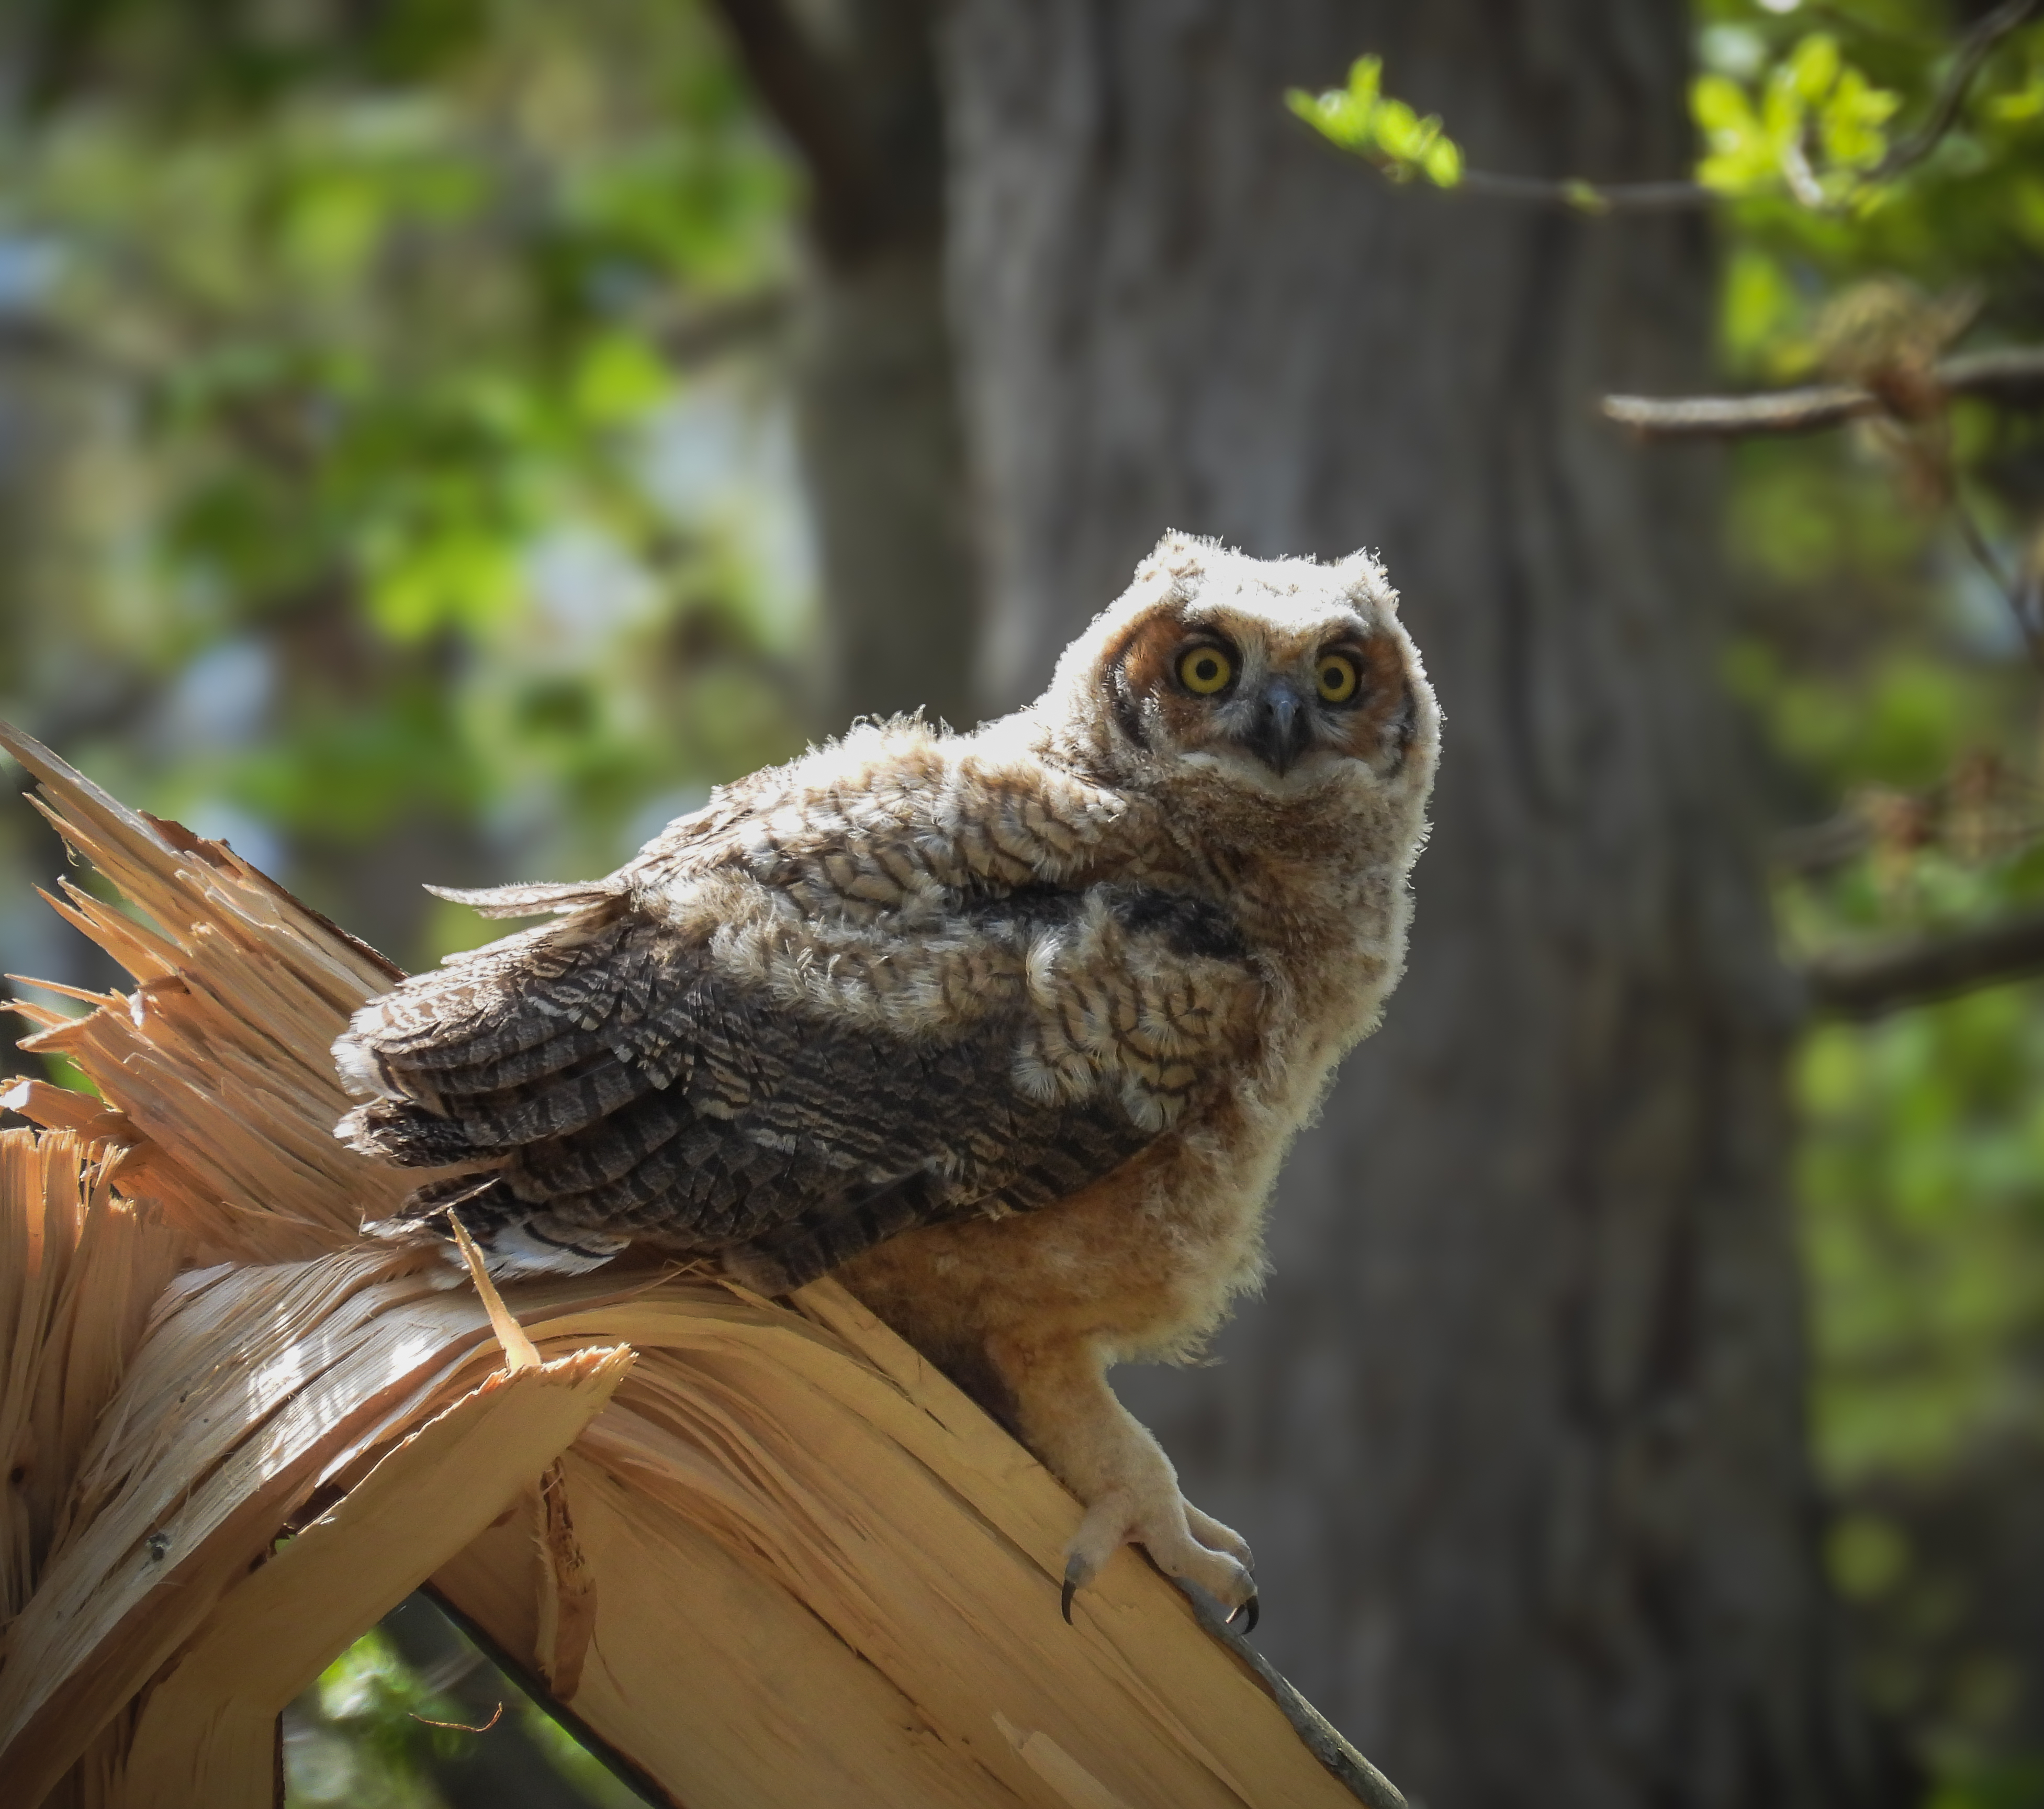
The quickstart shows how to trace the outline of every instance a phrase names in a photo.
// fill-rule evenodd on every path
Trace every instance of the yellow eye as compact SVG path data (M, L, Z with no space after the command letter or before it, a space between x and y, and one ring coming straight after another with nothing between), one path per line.
M1182 656L1178 666L1178 677L1189 691L1200 695L1213 695L1225 688L1233 677L1233 667L1227 655L1215 647L1196 647Z
M1327 654L1321 658L1317 666L1316 679L1319 695L1324 701L1335 703L1346 702L1355 695L1359 680L1357 668L1349 657L1338 654Z

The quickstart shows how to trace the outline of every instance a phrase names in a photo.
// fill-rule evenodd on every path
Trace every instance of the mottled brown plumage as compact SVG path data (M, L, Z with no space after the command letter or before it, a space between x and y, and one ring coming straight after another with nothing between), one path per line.
M552 913L560 920L455 959L363 1009L335 1053L363 1104L340 1127L354 1146L398 1163L442 1169L409 1203L400 1230L459 1216L500 1268L576 1268L606 1260L635 1238L712 1255L754 1287L778 1292L832 1271L1008 1417L1089 1504L1069 1573L1080 1584L1128 1538L1234 1605L1254 1599L1242 1541L1183 1502L1167 1461L1105 1386L1112 1361L1191 1351L1261 1273L1261 1212L1284 1150L1343 1051L1370 1027L1402 964L1408 888L1438 746L1438 712L1381 575L1372 560L1260 562L1172 535L1068 653L1036 704L965 737L904 720L874 726L721 790L604 881L452 895L498 916Z

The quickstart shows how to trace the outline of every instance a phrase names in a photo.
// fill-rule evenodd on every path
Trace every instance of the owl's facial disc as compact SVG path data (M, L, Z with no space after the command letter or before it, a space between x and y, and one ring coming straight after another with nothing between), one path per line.
M1132 635L1114 668L1116 718L1127 737L1151 754L1174 756L1192 765L1232 772L1255 787L1288 789L1295 774L1301 783L1338 764L1361 760L1385 777L1401 759L1412 709L1402 657L1390 638L1346 611L1307 623L1281 625L1222 610L1190 617L1171 610L1153 617Z
M1361 677L1368 660L1357 637L1339 633L1316 647L1264 647L1235 659L1234 668L1241 675L1212 699L1212 726L1219 736L1257 760L1281 780L1315 752L1350 757L1349 717L1368 699ZM1180 671L1203 668L1209 656L1197 652L1180 656Z
M1219 633L1201 632L1185 641L1168 664L1180 689L1204 706L1219 735L1258 759L1282 779L1320 738L1314 702L1293 671L1273 671L1268 660L1258 661L1253 671L1240 650ZM1353 667L1344 660L1341 668L1350 675L1346 693L1354 695ZM1185 724L1196 729L1201 726L1196 710Z

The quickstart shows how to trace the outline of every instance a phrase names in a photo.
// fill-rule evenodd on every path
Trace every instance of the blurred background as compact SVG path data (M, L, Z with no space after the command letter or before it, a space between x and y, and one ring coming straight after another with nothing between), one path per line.
M1201 1501L1257 1546L1266 1653L1412 1796L1436 1809L1508 1804L2044 1806L2044 7L1972 0L10 0L0 9L0 710L125 799L233 846L407 967L487 939L492 927L419 888L602 873L713 786L870 713L923 706L962 727L1022 700L1165 528L1213 533L1262 556L1380 548L1443 699L1447 748L1409 978L1288 1168L1272 1221L1276 1276L1198 1368L1122 1378ZM629 1792L417 1601L335 1666L286 1723L289 1801L306 1805L630 1803ZM86 988L117 980L37 898L62 856L12 785L0 802L0 968ZM1855 421L1665 443L1600 418L1600 398L1813 386L1873 398Z

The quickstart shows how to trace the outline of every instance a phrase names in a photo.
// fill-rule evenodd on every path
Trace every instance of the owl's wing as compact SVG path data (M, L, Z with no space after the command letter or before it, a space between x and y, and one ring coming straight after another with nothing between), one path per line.
M379 1095L344 1120L340 1133L359 1149L405 1165L463 1164L467 1172L431 1182L409 1202L404 1216L425 1218L452 1205L478 1239L513 1263L569 1268L602 1261L634 1236L737 1256L740 1271L778 1289L812 1279L896 1232L964 1214L1032 1210L1074 1193L1133 1157L1158 1133L1166 1116L1128 1091L1155 1081L1181 1098L1199 1083L1197 1041L1212 1014L1193 1010L1190 1037L1160 1031L1156 1010L1122 1009L1122 1030L1148 1077L1110 1075L1091 1088L1023 1083L1016 1052L1029 1038L1025 1001L911 1035L789 1003L755 981L720 970L707 950L618 898L562 925L509 939L441 974L421 976L362 1011L336 1052L352 1083ZM1228 930L1155 895L1127 890L1116 899L1119 938L1105 959L1141 962L1146 998L1192 996L1168 970L1174 957L1207 971L1228 958ZM1086 909L1082 895L1065 891L985 925L988 935L1028 937ZM1100 1013L1103 974L1081 976L1072 1008Z

